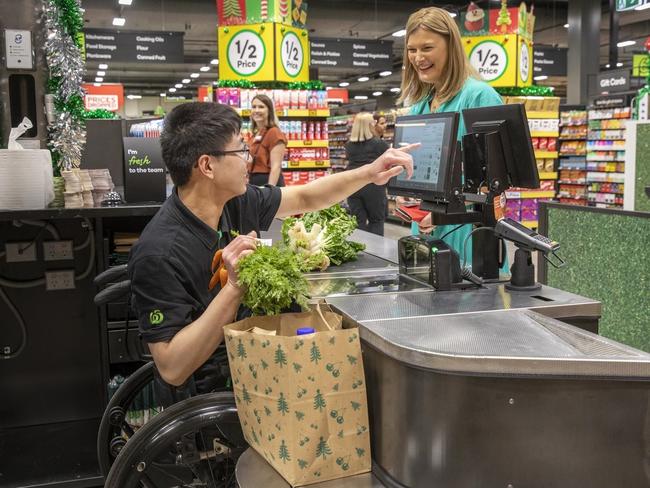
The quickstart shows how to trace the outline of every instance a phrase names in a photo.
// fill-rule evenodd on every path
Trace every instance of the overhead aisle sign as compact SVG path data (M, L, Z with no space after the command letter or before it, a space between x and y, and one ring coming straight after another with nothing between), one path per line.
M640 6L650 3L650 0L616 0L616 10L619 11L633 10Z

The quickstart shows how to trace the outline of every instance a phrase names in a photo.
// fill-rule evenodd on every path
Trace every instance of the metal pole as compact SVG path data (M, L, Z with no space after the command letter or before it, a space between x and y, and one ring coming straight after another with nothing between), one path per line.
M619 14L616 8L616 0L609 0L609 29L610 33L609 44L609 61L610 68L614 69L617 67L618 59L618 48L617 44L619 40Z
M568 4L568 21L569 25L568 34L569 45L568 54L568 79L567 104L587 104L589 76L594 77L599 71L600 26L601 12L600 2L596 2L592 0L571 0Z

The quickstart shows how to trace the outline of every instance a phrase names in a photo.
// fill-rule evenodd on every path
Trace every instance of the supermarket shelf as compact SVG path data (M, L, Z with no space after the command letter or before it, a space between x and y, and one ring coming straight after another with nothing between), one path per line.
M324 147L328 147L329 140L291 140L287 141L287 148L296 148L315 147L320 148Z
M506 198L509 199L539 198L553 198L555 195L555 191L506 191Z
M551 137L551 138L560 136L559 135L559 131L531 131L531 137Z
M293 161L283 162L282 167L285 169L313 169L330 168L330 160L302 160L300 161Z
M548 159L557 158L558 156L558 152L556 151L551 151L535 150L535 157L541 159Z
M586 152L582 153L570 153L560 152L559 155L561 157L586 157Z
M557 179L558 173L556 172L539 172L539 178L543 180L552 180Z
M590 196L596 194L607 194L622 195L625 193L621 192L601 191L602 190L595 191L597 190L587 190L587 192Z
M569 185L584 186L587 184L585 180L582 181L578 180L558 180L559 185Z
M526 115L528 119L558 119L560 113L553 111L527 111Z
M328 109L311 110L303 109L287 109L283 110L276 110L276 115L279 117L330 117L330 110ZM251 113L251 109L240 109L236 108L237 112L243 117L248 117Z

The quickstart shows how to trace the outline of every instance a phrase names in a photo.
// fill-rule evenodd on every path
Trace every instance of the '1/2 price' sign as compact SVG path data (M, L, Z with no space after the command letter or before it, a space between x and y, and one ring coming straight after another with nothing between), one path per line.
M264 44L261 37L255 32L251 30L242 30L233 36L228 45L228 52L227 61L233 71L242 76L249 76L254 74L260 70L263 65L266 54Z
M309 80L309 49L307 33L303 30L286 26L280 24L276 24L275 36L276 68L276 80L291 82Z
M531 62L532 58L531 44L525 39L520 36L512 35L497 35L493 36L463 37L463 46L471 64L477 71L483 80L496 87L504 87L527 86L531 84L532 80Z
M264 81L273 80L274 74L273 38L274 33L270 24L256 24L252 25L219 27L218 31L219 51L219 58L226 61L219 64L219 77L223 80L232 80L247 79L251 81Z
M483 80L490 82L498 79L505 73L508 66L508 54L502 45L494 41L483 41L475 46L472 50L469 56L471 65L479 72Z

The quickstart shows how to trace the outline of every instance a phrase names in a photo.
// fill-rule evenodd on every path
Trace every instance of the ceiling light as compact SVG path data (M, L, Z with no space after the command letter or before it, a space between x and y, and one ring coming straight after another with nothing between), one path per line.
M458 15L454 12L448 12L451 17L454 18Z
M350 85L350 84L351 83L343 81L345 82L340 82L339 85L341 87L346 87Z
M210 62L211 65L217 65L219 64L219 60L215 58L216 59L212 59Z
M380 91L375 91L374 93L373 91L373 96L378 97L376 96L380 96L384 93Z
M103 77L96 77L95 79L95 83L96 82L100 83L103 82Z
M606 68L610 68L610 64L609 63L605 65Z
M393 87L395 88L391 88L390 91L394 93L397 93L401 91L401 89L397 87Z
M128 6L132 5L132 1L134 0L118 0L118 4L122 5L126 5Z
M615 65L618 67L622 67L623 65L623 63L621 62L619 62Z
M97 76L103 77L106 74L105 71L97 71Z
M176 92L176 88L172 88L174 87L170 88L169 87L168 91L173 93Z
M379 76L383 77L390 76L392 73L392 71L390 71L386 70L388 71L383 71L379 73Z
M188 78L186 78L182 80L183 85L184 84L187 84L191 82L192 81Z
M168 95L165 93L160 93L159 96L161 97L165 97Z
M622 41L617 43L617 47L623 47L630 46L636 44L636 41L632 40L627 40L629 41Z
M220 83L217 81L213 81L213 85L216 86Z
M199 77L201 75L198 73L193 73L190 75L191 76L189 77L194 79Z
M141 95L129 94L131 95L127 95L127 99L141 99L142 97Z
M404 29L402 29L392 33L392 36L397 37L404 37L406 33L406 30Z
M210 70L210 67L208 66L204 66L200 68L201 73L202 72L206 72Z
M182 88L183 86L182 84L178 83L179 84L175 84L175 88Z
M367 76L361 76L363 77L359 77L358 80L360 82L365 82L369 80L369 77Z
M564 24L564 28L569 28L569 23L565 23L567 24Z
M650 8L650 3L647 3L636 7L635 10L639 11L643 10L648 9Z
M100 83L95 83L93 84L95 87L99 87L103 85Z
M540 81L548 79L548 76L546 75L538 75L540 76L535 76L534 79L536 81Z
M112 25L117 26L124 26L126 21L126 19L125 18L117 17L112 19Z
M326 88L325 86L326 90L330 90L335 89L331 86L326 86Z
M99 64L98 69L103 70L109 69L108 68L108 64Z
M357 100L367 100L368 98L368 96L362 95L361 95L354 96L354 99Z

